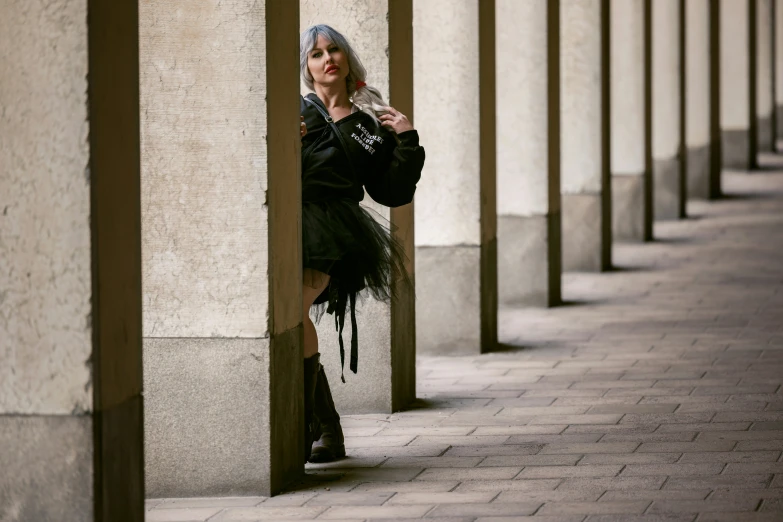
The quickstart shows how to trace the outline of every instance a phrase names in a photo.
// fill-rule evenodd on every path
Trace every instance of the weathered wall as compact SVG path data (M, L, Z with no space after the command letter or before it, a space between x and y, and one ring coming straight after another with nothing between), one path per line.
M603 111L601 96L601 31L601 0L563 0L561 9L562 31L562 45L561 80L562 84L561 119L564 123L562 128L561 189L564 194L597 193L602 190L602 136L600 131Z
M598 0L563 0L561 4L561 112L561 180L562 202L563 266L564 270L605 270L611 266L611 245L609 185L609 122L608 69L609 63L607 26L609 2Z
M0 460L0 520L87 520L93 520L93 494L92 377L90 359L92 354L90 196L87 91L88 53L87 2L56 1L48 4L21 0L6 2L0 8L0 108L0 315Z
M686 38L687 66L686 111L686 141L689 148L703 147L709 144L710 122L709 118L710 104L710 84L709 7L710 0L686 0Z
M302 471L301 332L300 206L296 203L301 194L299 170L297 29L299 18L298 4L282 1L260 3L247 0L200 2L187 5L146 1L141 5L141 96L142 112L145 381L148 417L145 425L148 496L186 496L264 494L273 493Z
M3 199L0 210L1 235L0 246L0 304L0 357L0 413L59 415L90 411L93 405L89 359L92 351L91 298L90 204L87 90L87 51L86 2L58 1L48 5L18 1L5 2L0 20L0 47L6 50L0 65L0 94L2 133L0 144L0 193Z
M109 520L127 522L143 520L140 252L138 62L136 3L9 1L0 6L0 108L0 274L0 446L0 519L12 521Z
M687 0L685 4L686 14L686 29L685 33L686 47L686 115L686 135L687 193L688 197L705 199L711 196L711 107L714 90L711 84L710 9L710 0Z
M757 60L756 113L758 128L758 144L759 150L772 151L774 135L773 126L774 94L774 79L775 71L772 63L774 40L774 27L773 4L774 0L757 0L757 48L756 52Z
M721 0L720 6L721 84L721 125L723 136L722 142L723 160L726 168L748 168L753 164L750 139L751 129L751 98L749 24L748 20L749 12L748 0Z
M560 301L560 262L561 250L559 228L559 117L559 2L540 0L525 2L502 0L496 3L496 56L499 63L514 63L516 67L503 67L496 70L497 102L502 117L497 119L498 246L499 278L505 282L499 286L500 303L546 306Z
M652 137L654 204L654 219L676 219L684 216L685 205L684 176L681 153L683 146L681 104L682 99L681 84L682 77L680 16L681 0L657 0L652 3Z
M618 240L642 241L651 239L653 208L651 149L651 126L649 106L651 100L650 55L652 43L651 39L650 0L611 0L611 60L610 64L611 90L611 112L612 236Z
M774 68L775 80L775 98L774 102L776 113L776 132L777 136L783 136L783 0L774 0L775 20L774 19L775 45L775 64Z
M454 353L465 352L477 353L493 349L496 343L497 297L496 189L495 176L496 153L495 142L495 0L414 0L414 89L417 125L428 156L417 197L415 222L417 291L417 350ZM455 85L461 88L443 88Z
M144 337L263 337L267 335L268 291L267 285L268 227L265 203L266 180L266 102L263 7L251 7L254 3L238 0L219 7L207 1L189 5L142 2L142 81L144 178L143 183L143 243ZM253 15L237 16L236 8L248 7Z
M644 98L645 86L644 59L644 0L611 0L611 123L611 162L613 175L641 175L645 168L645 138Z

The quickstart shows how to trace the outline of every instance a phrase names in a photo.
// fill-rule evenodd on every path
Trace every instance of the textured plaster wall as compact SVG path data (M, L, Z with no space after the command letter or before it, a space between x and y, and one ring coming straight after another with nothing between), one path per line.
M367 83L379 89L387 101L389 100L388 28L387 12L389 11L386 0L354 0L347 2L343 0L300 0L300 24L302 30L316 24L328 24L346 36L367 70ZM303 85L303 92L309 92Z
M144 337L258 337L267 336L268 288L268 218L265 204L267 179L264 4L250 0L235 0L229 3L195 2L187 5L177 2L156 2L141 11L141 83L143 180L142 189Z
M414 101L416 109L416 121L422 142L426 146L427 160L423 172L423 180L417 191L416 204L415 237L417 246L475 245L480 244L479 157L478 6L476 0L414 0Z
M150 497L254 494L261 483L269 481L270 431L263 428L270 423L269 388L270 347L268 339L149 339L145 344L144 390L148 398L145 402L145 455L146 495Z
M686 142L688 147L701 147L707 145L710 140L710 89L709 62L710 58L709 37L709 0L686 0L686 7L686 101Z
M775 0L775 38L775 80L776 84L775 93L775 99L776 105L783 105L783 0Z
M600 0L561 0L561 192L566 193L601 192L601 123L602 113L601 90L601 21Z
M66 414L83 412L92 409L91 371L88 362L92 352L91 293L90 203L87 92L87 47L86 2L11 0L3 2L0 20L0 181L0 414Z
M772 0L757 0L757 79L757 116L761 118L771 118L773 107L773 93L772 89L773 73L772 67L773 33Z
M748 130L750 121L749 108L749 84L748 71L749 63L748 40L748 0L721 0L720 33L721 58L720 62L721 90L721 127L725 130Z
M548 213L548 150L547 9L546 0L496 0L496 58L501 67L497 67L497 138L498 214L528 216Z
M680 61L679 0L655 0L652 4L652 23L653 67L652 80L653 112L653 133L652 140L654 159L668 159L677 155L681 140L680 131L680 95L680 80L681 76Z
M640 174L645 170L644 71L644 0L611 0L611 154L612 174L617 175L627 174L634 175Z

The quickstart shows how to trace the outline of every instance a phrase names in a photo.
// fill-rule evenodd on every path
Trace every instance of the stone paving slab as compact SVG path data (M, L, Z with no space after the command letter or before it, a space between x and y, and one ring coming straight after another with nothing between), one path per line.
M723 185L730 197L716 202L689 202L689 219L656 224L654 243L614 245L613 256L617 269L603 274L573 273L563 275L564 306L550 309L501 308L498 328L503 350L479 356L418 358L418 399L408 412L343 417L349 457L336 463L308 466L307 477L277 498L150 499L147 503L148 522L225 522L259 520L376 520L588 522L636 522L783 521L783 158L764 156L776 166L755 173L726 172Z

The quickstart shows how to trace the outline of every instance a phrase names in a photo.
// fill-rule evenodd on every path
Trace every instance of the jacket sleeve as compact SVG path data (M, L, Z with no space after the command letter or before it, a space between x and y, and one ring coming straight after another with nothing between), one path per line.
M365 188L372 199L381 204L390 207L398 207L412 202L417 183L420 179L425 159L425 151L419 144L419 137L416 130L409 130L398 135L400 142L393 151L390 161L378 170L367 174L365 178Z

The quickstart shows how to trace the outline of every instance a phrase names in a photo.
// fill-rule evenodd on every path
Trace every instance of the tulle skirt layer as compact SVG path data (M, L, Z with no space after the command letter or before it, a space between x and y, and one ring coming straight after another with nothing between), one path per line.
M316 300L318 319L324 312L334 314L336 328L340 334L341 360L345 361L342 335L346 308L350 307L352 327L351 358L351 370L357 372L357 355L358 337L354 312L357 295L361 292L381 301L388 302L401 285L412 285L404 267L406 258L402 247L391 236L389 223L352 200L342 199L317 202L303 202L303 250L304 284L312 288L319 288L324 284L318 273L330 275L329 284Z

